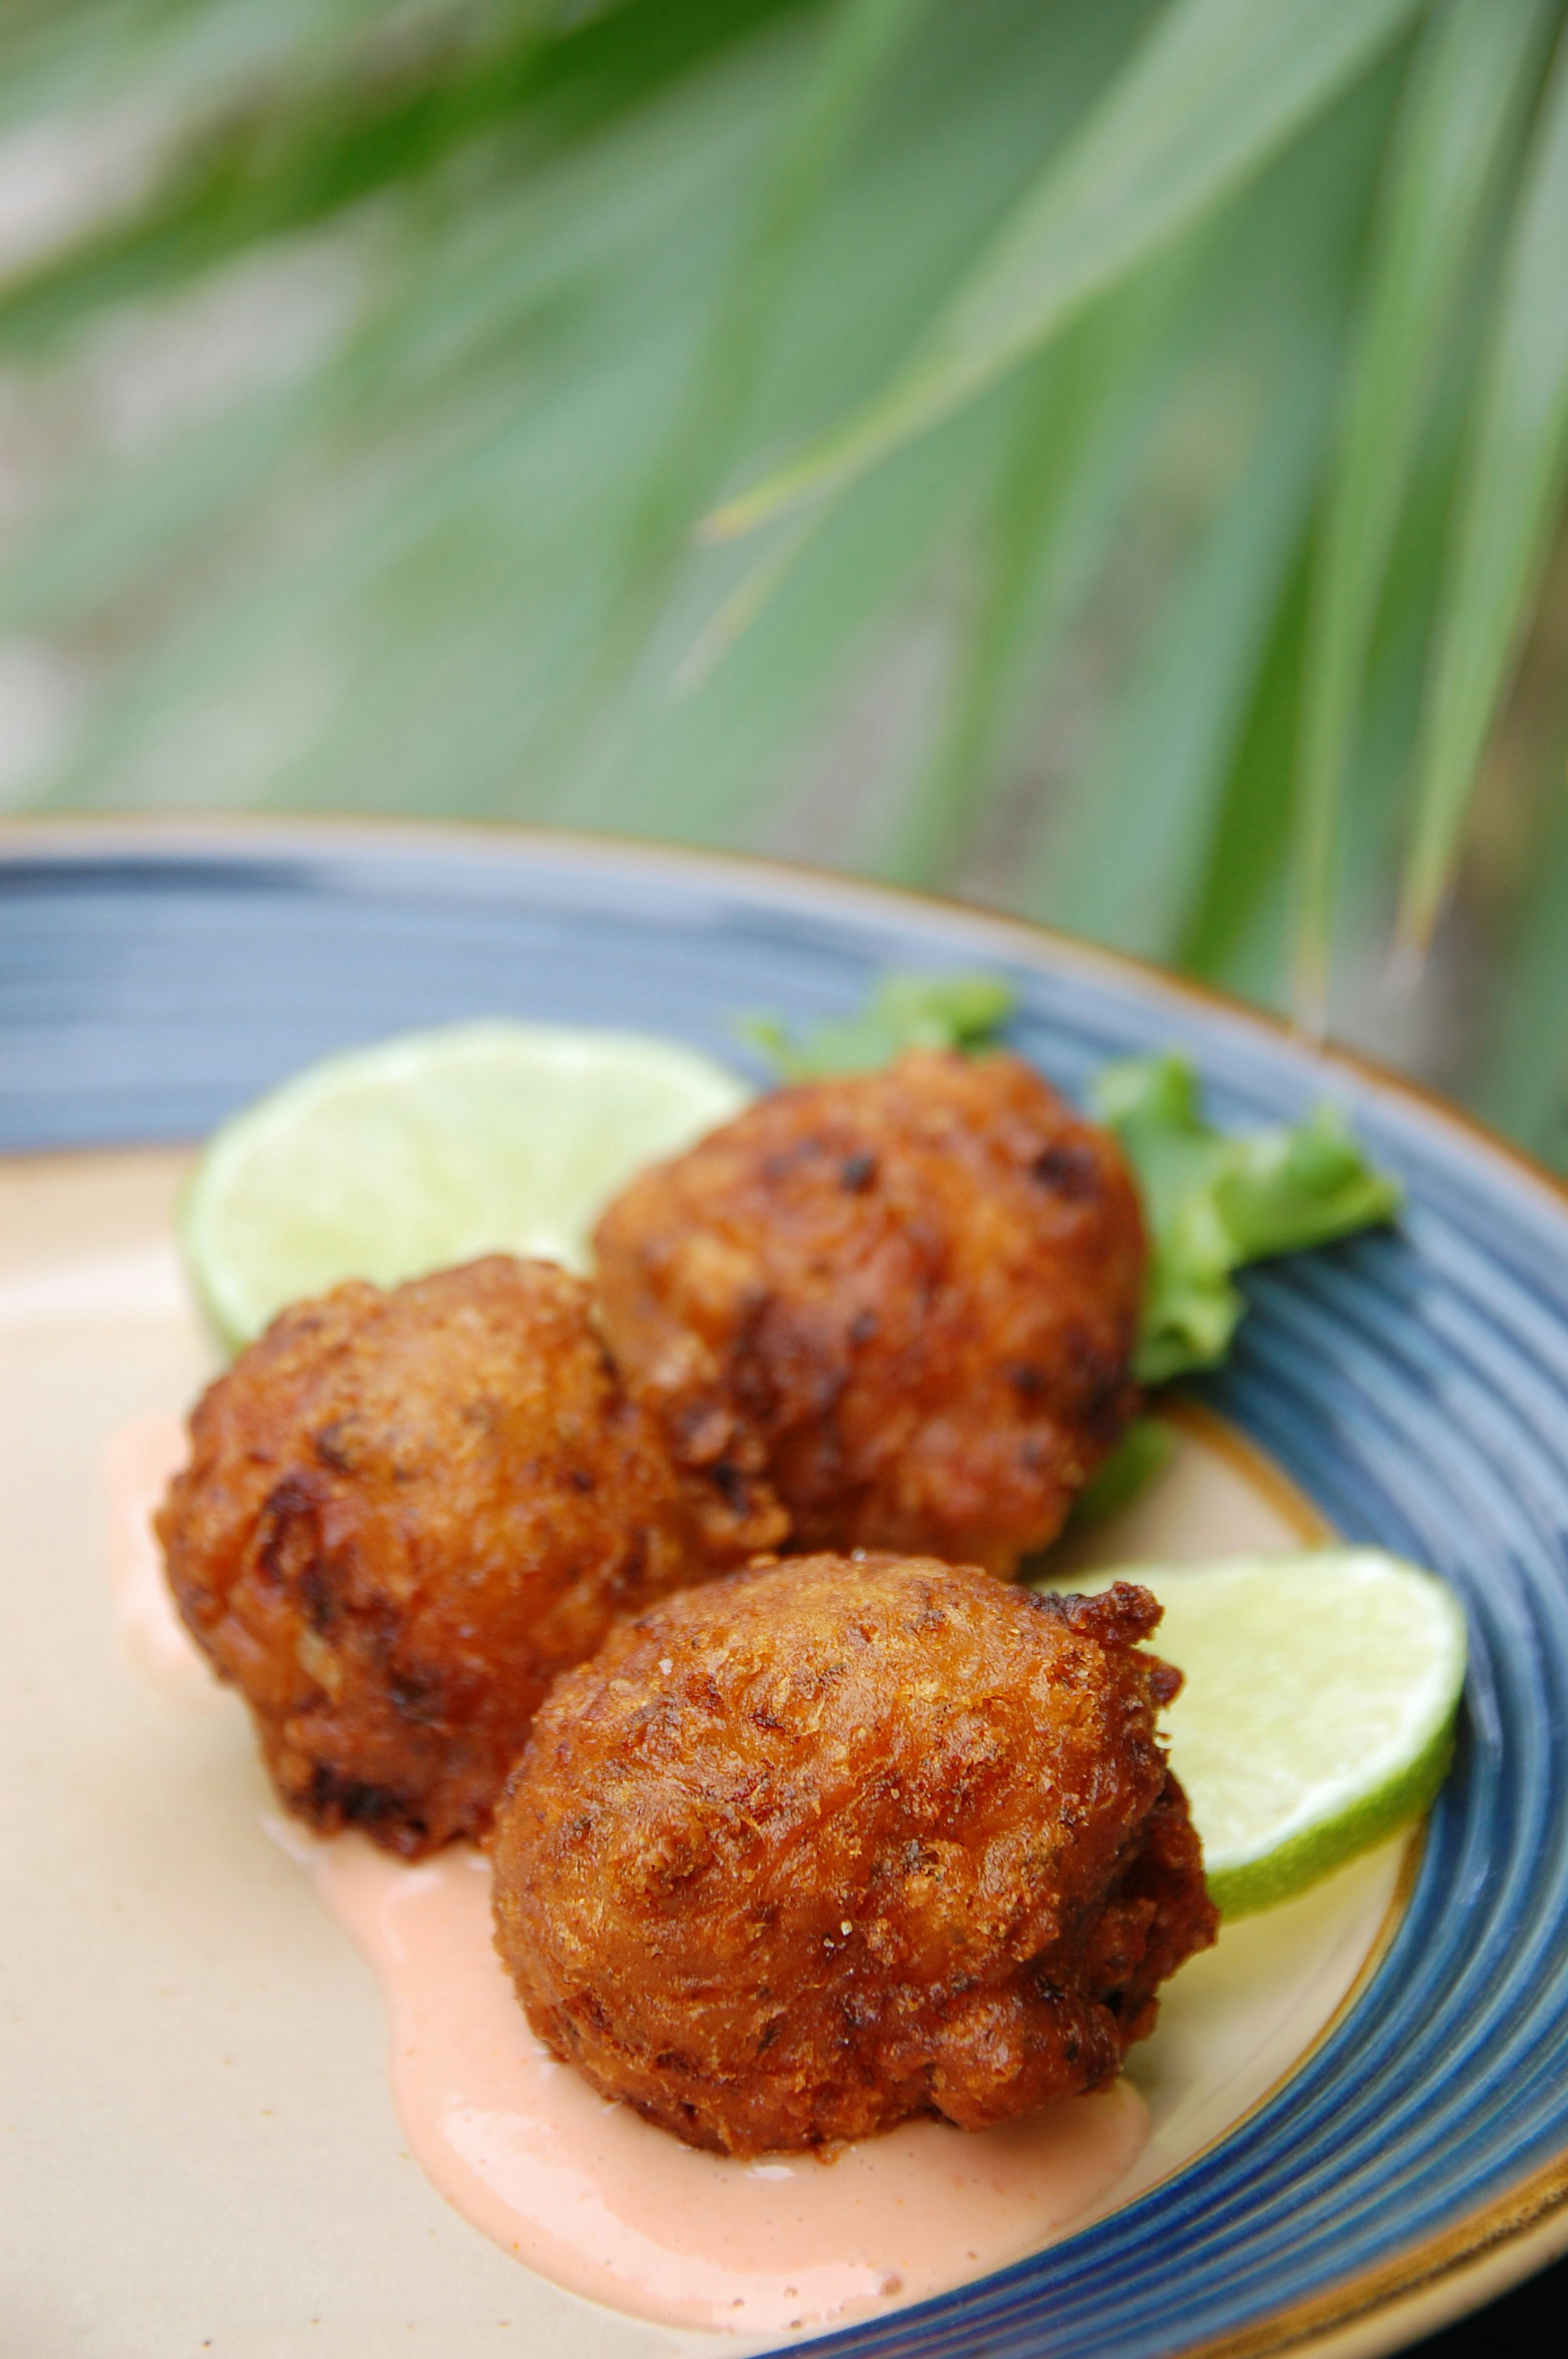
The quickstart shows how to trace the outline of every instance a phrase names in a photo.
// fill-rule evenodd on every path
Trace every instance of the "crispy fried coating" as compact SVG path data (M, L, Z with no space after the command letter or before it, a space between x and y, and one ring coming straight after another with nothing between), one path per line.
M1114 1138L1075 1114L1021 1058L910 1051L884 1071L787 1088L763 1099L681 1157L638 1176L603 1214L596 1236L605 1333L630 1387L656 1412L681 1462L773 1486L790 1514L795 1546L920 1550L1006 1573L1058 1531L1075 1494L1116 1440L1137 1403L1131 1372L1146 1248L1138 1193Z
M693 2144L741 2156L864 2136L923 2114L979 2129L1107 2081L1155 2020L1155 1989L1217 1928L1184 1799L1154 1738L1154 1713L1180 1677L1138 1647L1161 1613L1150 1593L1125 1582L1093 1599L1043 1597L932 1560L822 1555L748 1571L670 1599L615 1631L596 1658L562 1680L543 1709L497 1814L493 1844L497 1945L535 2031L596 2086Z
M157 1518L171 1585L187 1625L222 1677L239 1686L254 1712L266 1764L286 1803L322 1832L355 1823L384 1847L411 1857L483 1829L551 1679L594 1650L617 1610L638 1607L697 1575L697 1538L657 1432L619 1386L589 1315L589 1289L552 1265L493 1256L384 1291L359 1282L287 1310L206 1393L191 1417L192 1455Z

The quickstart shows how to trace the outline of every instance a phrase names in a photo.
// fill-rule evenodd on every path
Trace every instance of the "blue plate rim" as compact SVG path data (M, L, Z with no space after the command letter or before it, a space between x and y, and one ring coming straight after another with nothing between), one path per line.
M775 899L869 916L915 915L954 935L1029 954L1049 953L1048 963L1135 984L1150 997L1170 999L1332 1074L1337 1073L1502 1165L1510 1179L1532 1184L1568 1217L1568 1180L1438 1093L1331 1038L1314 1041L1289 1022L1216 988L1038 922L937 894L814 867L808 863L644 838L495 821L345 814L176 814L154 810L115 815L0 813L0 865L58 864L104 857L264 858L370 848L392 853L444 848L455 855L488 849L524 869L566 859L609 873L657 867L696 882L770 887Z

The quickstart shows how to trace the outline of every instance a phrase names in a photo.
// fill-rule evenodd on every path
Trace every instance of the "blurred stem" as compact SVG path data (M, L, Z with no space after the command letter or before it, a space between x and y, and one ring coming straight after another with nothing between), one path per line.
M826 509L786 520L775 532L769 546L719 605L679 661L674 676L674 687L680 695L695 694L702 688L733 645L751 626L827 518Z

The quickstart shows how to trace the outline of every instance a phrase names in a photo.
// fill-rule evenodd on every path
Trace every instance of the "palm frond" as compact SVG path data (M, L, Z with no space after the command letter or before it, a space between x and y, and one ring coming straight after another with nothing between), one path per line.
M719 534L744 532L771 515L841 485L989 385L1090 301L1194 225L1361 71L1413 14L1419 0L1364 0L1357 9L1324 7L1318 0L1279 0L1264 10L1245 0L1172 0L1137 55L1063 156L1026 196L890 386L864 410L724 507L712 522Z
M1473 1091L1568 1160L1551 1113L1562 1071L1550 766L1562 761L1561 668L1538 658L1510 693L1514 651L1552 604L1540 584L1563 494L1568 147L1562 0L21 0L0 18L0 118L66 160L119 142L136 168L99 176L47 241L0 248L0 699L42 681L43 726L0 732L0 799L34 805L238 805L497 814L790 851L1047 914L1280 1005L1290 965L1333 988L1330 1022ZM1460 906L1415 1023L1379 982L1409 837L1412 922L1426 922L1466 841ZM774 517L749 540L701 539L702 512L740 484L741 514ZM1449 1015L1488 962L1498 977L1487 1030Z
M1296 831L1297 918L1294 1003L1315 1028L1325 1020L1339 806L1351 747L1357 699L1398 517L1459 296L1500 170L1514 148L1556 14L1544 5L1495 5L1495 0L1445 0L1426 28L1390 156L1375 256L1325 510L1315 581Z

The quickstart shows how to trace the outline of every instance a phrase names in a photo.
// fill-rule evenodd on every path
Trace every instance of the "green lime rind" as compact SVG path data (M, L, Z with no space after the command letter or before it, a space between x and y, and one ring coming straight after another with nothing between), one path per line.
M224 1125L207 1146L181 1203L180 1239L191 1283L212 1329L231 1352L251 1341L285 1305L355 1277L387 1285L495 1251L538 1256L585 1269L596 1214L638 1168L683 1148L738 1111L751 1094L738 1076L702 1055L665 1038L501 1020L411 1033L314 1064Z
M1234 1919L1288 1900L1426 1814L1444 1781L1454 1757L1458 1699L1445 1726L1436 1733L1423 1755L1367 1798L1357 1814L1303 1830L1258 1860L1208 1868L1206 1875L1211 1897L1225 1919Z
M1172 1767L1185 1787L1204 1848L1210 1891L1225 1917L1240 1917L1292 1897L1422 1815L1438 1791L1450 1762L1467 1656L1464 1614L1454 1593L1432 1573L1374 1549L1332 1548L1183 1566L1139 1565L1099 1573L1079 1585L1094 1590L1123 1578L1152 1589L1165 1611L1152 1647L1184 1671L1184 1687L1167 1712Z

